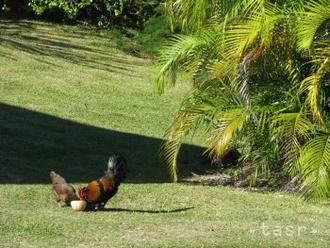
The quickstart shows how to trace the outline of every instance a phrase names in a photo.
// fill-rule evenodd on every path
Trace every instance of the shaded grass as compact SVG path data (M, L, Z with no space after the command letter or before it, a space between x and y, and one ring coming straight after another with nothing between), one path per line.
M49 171L54 170L72 182L85 182L96 178L103 174L110 153L118 152L124 155L129 164L128 182L142 183L151 182L168 182L168 174L165 166L160 165L158 151L162 140L158 138L92 126L23 108L0 103L0 125L1 129L0 150L0 158L4 172L0 177L0 183L49 183ZM190 145L184 145L183 153L180 158L191 161L181 166L182 174L189 174L191 170L196 172L204 170L202 165L200 167L202 148ZM113 116L120 119L125 113Z
M0 182L0 246L7 247L329 247L329 221L330 213L328 205L315 205L305 203L293 196L276 193L260 194L220 187L209 187L163 183L168 180L165 168L161 167L157 153L162 136L189 85L182 84L161 97L153 92L151 75L154 67L151 61L130 56L117 49L110 32L103 33L70 26L55 25L42 22L1 20L0 25L0 158L1 167ZM119 192L107 205L107 211L97 212L74 212L69 208L58 208L50 191L48 173L50 169L55 169L78 187L102 174L109 152L119 151L127 157L130 171L127 182L121 186ZM181 160L189 160L181 175L201 168L200 153L202 148L195 144L185 145L185 152ZM261 228L263 223L268 226L269 236L262 235ZM293 234L288 236L283 232L288 225L293 227ZM284 230L279 236L273 232L278 226ZM297 227L306 227L305 231L298 234Z

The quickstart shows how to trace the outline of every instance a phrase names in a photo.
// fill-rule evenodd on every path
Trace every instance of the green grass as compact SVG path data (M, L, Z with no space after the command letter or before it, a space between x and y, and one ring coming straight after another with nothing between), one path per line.
M50 192L50 185L1 185L1 204L0 237L5 247L48 247L180 247L328 247L329 241L329 221L330 215L328 206L314 205L303 203L291 196L283 196L279 194L263 194L247 192L227 188L164 184L124 184L118 193L108 205L109 211L101 212L74 212L69 208L61 209L57 207ZM286 236L284 229L291 226L293 231L292 236ZM266 230L270 236L263 236L262 231L262 223L268 226ZM281 236L276 236L279 228L283 229ZM305 227L302 232L298 233L299 227ZM254 235L250 232L255 229Z
M151 61L130 56L118 49L117 38L112 39L112 32L95 32L78 27L57 25L41 22L0 20L0 162L1 166L0 183L0 247L328 247L330 242L329 206L305 203L295 196L278 193L252 193L237 189L168 183L168 176L158 157L158 151L162 136L190 85L183 84L161 96L154 93L152 83L152 73L155 67ZM58 208L50 191L48 171L54 169L78 187L102 175L108 155L116 150L128 159L129 171L127 182L121 186L119 192L107 205L107 211L97 212L74 212L69 208ZM179 165L181 176L204 169L208 165L199 157L204 148L198 146L199 140L184 146L184 151L179 160ZM268 237L262 233L262 224L267 226Z

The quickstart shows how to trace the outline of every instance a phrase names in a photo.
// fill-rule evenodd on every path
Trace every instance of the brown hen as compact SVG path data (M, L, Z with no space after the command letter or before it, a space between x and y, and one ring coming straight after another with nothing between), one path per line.
M63 207L61 203L65 203L65 205L70 205L70 202L74 200L79 200L79 199L76 194L76 192L72 185L68 184L65 179L58 174L57 174L53 171L50 172L50 176L52 183L52 192L54 193L57 204L58 202L59 207Z

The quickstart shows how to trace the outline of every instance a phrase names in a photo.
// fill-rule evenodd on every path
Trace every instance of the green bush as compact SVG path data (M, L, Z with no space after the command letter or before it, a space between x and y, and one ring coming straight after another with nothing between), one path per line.
M148 0L149 1L135 0L93 0L68 1L62 0L30 0L29 5L37 15L52 16L50 17L61 18L68 22L83 22L105 28L111 26L123 27L122 26L128 27L141 28L143 24L154 12L155 6L158 6L158 1L154 1Z
M159 53L159 49L165 44L163 44L166 39L171 33L170 27L165 16L160 8L157 9L157 13L145 22L144 29L140 32L137 33L136 38L137 44L136 46L139 51L150 56L154 56Z
M157 0L84 0L71 1L61 0L0 0L0 14L12 17L31 17L36 15L48 20L57 21L63 21L67 23L82 23L105 28L112 26L128 28L127 27L142 29L145 22L147 20L155 13L155 10L161 1Z
M32 9L28 6L29 2L29 0L0 0L0 13L2 16L19 17L24 17L28 16L33 15L33 13Z

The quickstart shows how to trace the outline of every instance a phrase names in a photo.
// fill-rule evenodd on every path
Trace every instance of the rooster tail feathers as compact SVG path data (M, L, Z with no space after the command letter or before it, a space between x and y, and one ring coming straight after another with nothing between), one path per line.
M122 182L126 177L126 169L127 163L124 157L117 153L115 153L115 154L109 157L107 169L108 170L104 173L108 176L113 176L120 182Z

